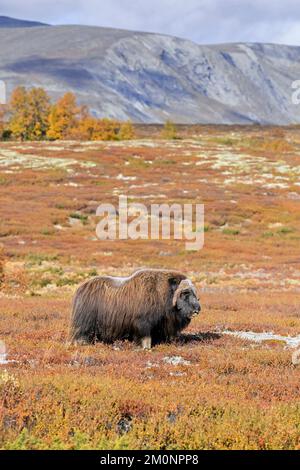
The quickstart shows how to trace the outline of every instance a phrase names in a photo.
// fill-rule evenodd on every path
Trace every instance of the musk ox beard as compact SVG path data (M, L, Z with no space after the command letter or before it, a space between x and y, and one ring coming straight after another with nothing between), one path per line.
M149 349L152 344L171 340L190 323L193 316L199 313L201 309L194 285L185 275L175 271L147 269L137 271L129 277L121 277L99 276L84 282L75 293L71 318L70 333L70 341L83 344L99 341L110 343L116 340L125 339L141 343L142 347Z

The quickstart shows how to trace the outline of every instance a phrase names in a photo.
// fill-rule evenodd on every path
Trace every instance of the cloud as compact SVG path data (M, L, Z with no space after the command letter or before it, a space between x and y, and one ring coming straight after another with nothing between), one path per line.
M1 0L1 14L21 18L38 20L58 24L86 24L153 32L169 34L186 38L201 43L238 42L242 41L253 42L270 42L300 45L300 15L299 0L251 0L114 0L26 0Z

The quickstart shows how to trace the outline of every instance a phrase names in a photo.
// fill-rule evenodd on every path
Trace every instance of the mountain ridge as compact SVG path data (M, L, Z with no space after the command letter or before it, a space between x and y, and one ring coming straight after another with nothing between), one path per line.
M43 87L55 98L67 91L73 91L78 97L80 102L88 105L96 116L132 120L136 122L159 123L170 119L179 123L244 124L250 123L269 124L291 124L300 122L300 108L291 102L292 91L291 85L294 80L300 79L300 47L273 44L243 43L200 45L188 40L166 35L91 26L74 25L2 28L0 16L0 79L6 81L8 92L18 85Z
M50 26L49 24L36 21L26 20L14 18L6 16L0 15L0 28L22 28L33 27L46 26Z

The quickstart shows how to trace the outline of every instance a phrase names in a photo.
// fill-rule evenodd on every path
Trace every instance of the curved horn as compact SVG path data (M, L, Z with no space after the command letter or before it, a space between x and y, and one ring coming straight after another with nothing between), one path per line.
M188 279L185 279L181 281L176 290L174 293L173 300L173 307L175 307L179 296L183 290L184 291L186 289L193 289L195 292L195 288L192 282Z

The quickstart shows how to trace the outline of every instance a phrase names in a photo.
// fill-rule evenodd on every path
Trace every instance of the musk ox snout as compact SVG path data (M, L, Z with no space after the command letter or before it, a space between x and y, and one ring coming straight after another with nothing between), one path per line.
M194 309L193 316L194 316L198 315L201 311L201 306L199 301L197 300L194 304Z
M98 276L83 283L78 289L74 298L70 329L70 340L82 343L91 343L96 341L111 342L120 339L134 340L142 344L144 348L150 348L152 344L169 340L173 338L189 324L193 316L200 311L200 305L195 288L191 281L187 279L185 275L176 271L146 269L137 271L129 277L124 278L105 276Z

